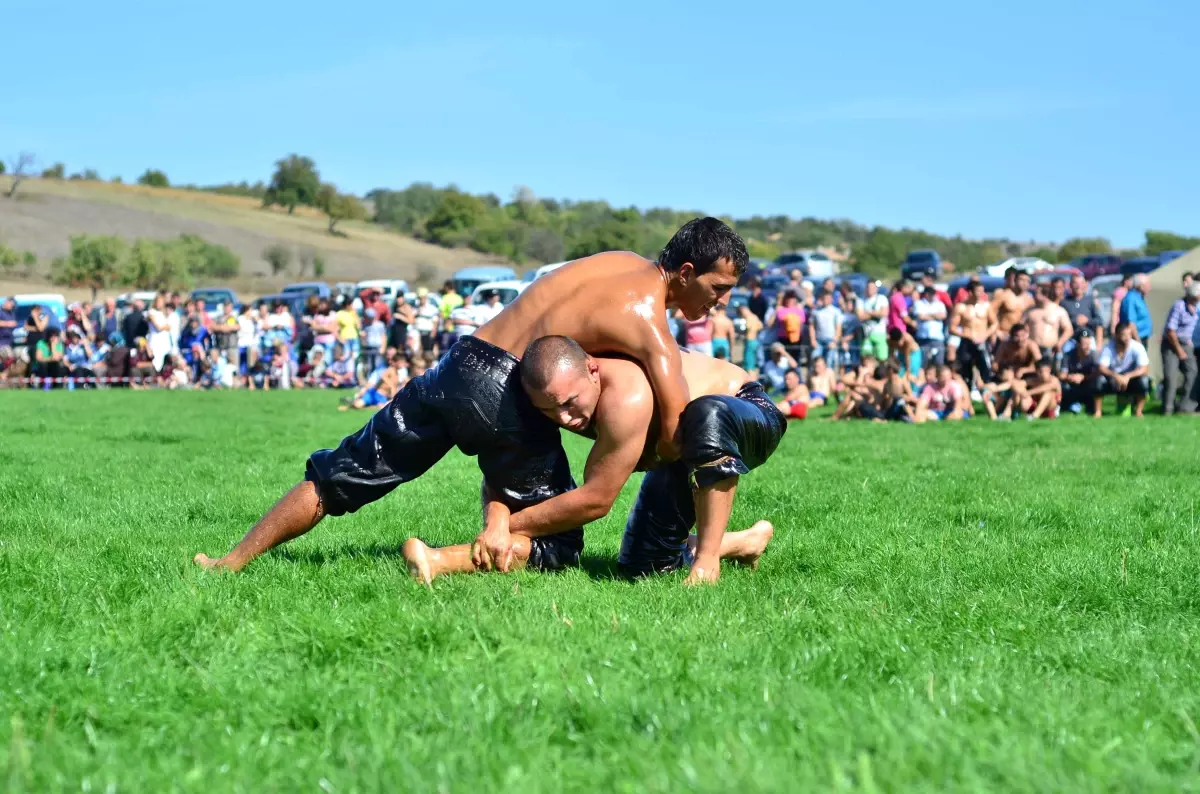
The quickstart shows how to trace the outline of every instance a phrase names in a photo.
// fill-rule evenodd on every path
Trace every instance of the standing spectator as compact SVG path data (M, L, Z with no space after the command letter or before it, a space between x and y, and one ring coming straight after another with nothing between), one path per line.
M352 302L343 301L334 316L336 327L336 341L341 343L345 348L349 350L352 357L357 358L361 350L360 340L361 326L359 316L353 307Z
M383 351L387 344L387 329L372 307L365 310L366 324L363 333L362 351L364 363L364 374L369 375L381 367L383 363Z
M887 331L890 337L896 330L905 334L910 334L915 331L915 324L909 314L909 299L913 291L912 283L903 279L896 283L889 298L889 308L887 320Z
M741 318L745 323L746 328L743 349L743 358L742 367L749 373L752 378L757 378L759 367L760 339L763 333L763 324L759 317L753 312L749 305L742 305L738 310Z
M115 334L120 333L122 329L117 310L115 300L108 297L97 310L94 325L97 339L109 339Z
M700 353L711 357L713 353L713 321L710 315L706 315L694 321L684 319L684 329L685 349Z
M1065 296L1060 303L1067 312L1070 320L1077 333L1082 329L1087 328L1094 337L1095 346L1102 346L1104 339L1104 330L1101 315L1093 297L1088 292L1088 283L1082 275L1076 274L1071 277L1069 294Z
M338 324L327 299L319 299L316 310L310 321L310 327L313 333L313 345L330 350L338 340ZM349 354L354 357L355 349L350 346L343 345Z
M889 332L889 349L898 373L913 383L918 383L921 377L922 367L923 362L921 349L912 336L903 330L894 329Z
M956 346L956 365L961 375L969 385L978 386L990 382L992 378L992 362L988 343L996 331L994 314L990 309L984 286L980 281L972 279L967 286L968 293L965 301L956 305L950 323L951 344Z
M147 341L156 371L161 371L166 357L172 350L172 344L166 308L166 293L159 293L155 297L152 309L146 314L148 331Z
M396 348L408 354L412 352L409 342L409 335L410 329L415 319L413 308L409 303L402 298L396 298L391 322L388 327L388 346Z
M1075 347L1065 355L1061 378L1063 389L1062 404L1069 410L1077 413L1077 407L1082 406L1081 410L1091 410L1097 387L1096 381L1099 375L1099 362L1094 338L1088 327L1084 325L1077 334Z
M790 357L795 358L801 355L802 332L806 319L806 313L804 307L800 305L800 299L797 292L790 290L783 294L782 304L775 309L775 324L776 338L787 350Z
M172 293L166 300L166 315L171 337L172 350L178 351L178 343L185 317L187 313L184 308L178 293Z
M1115 329L1121 320L1120 319L1121 306L1125 296L1131 288L1133 279L1133 274L1126 273L1121 275L1120 283L1114 290L1112 296L1109 326L1107 336L1110 337L1115 333Z
M436 335L440 316L440 310L426 288L418 288L418 306L416 311L415 326L421 341L421 351L427 356L435 358L437 354L437 339Z
M847 370L857 367L860 359L860 355L863 344L862 322L859 318L860 309L857 296L852 290L842 296L842 339L840 357L843 370ZM842 282L843 286L848 286L848 282Z
M916 328L915 339L922 351L923 361L927 364L943 364L945 353L945 326L948 315L947 303L950 301L947 295L945 303L941 300L935 287L931 284L925 287L920 297L915 301L912 312L916 320ZM933 275L926 273L925 278L931 280Z
M1163 414L1170 415L1176 411L1176 393L1182 378L1182 398L1179 402L1179 409L1185 412L1193 412L1197 406L1193 396L1198 371L1197 358L1193 338L1197 325L1197 305L1200 301L1200 283L1187 285L1184 296L1173 304L1167 318L1161 345L1164 379Z
M834 294L831 280L827 280L828 289L820 294L818 305L812 316L809 339L814 351L814 358L823 358L830 369L836 373L839 369L839 354L842 344L842 311L834 305Z
M1131 288L1122 299L1119 313L1120 321L1132 324L1136 341L1143 342L1149 339L1152 332L1152 325L1151 316L1145 298L1150 290L1149 277L1143 273L1134 275Z
M128 344L134 345L137 338L145 338L149 336L150 328L145 316L145 304L141 299L133 300L132 308L125 316L122 322L122 333Z
M240 325L239 318L235 315L233 303L223 301L220 305L220 311L210 330L215 340L215 347L219 350L226 363L236 367L239 362L239 341Z
M889 300L879 292L879 282L872 280L866 284L866 295L859 309L859 318L863 325L864 342L862 348L862 354L864 358L868 355L874 355L879 362L887 361L888 355L888 338L886 326L889 310Z
M442 318L442 330L439 340L439 346L442 351L448 350L457 340L456 324L452 315L454 311L464 305L464 299L455 290L452 281L446 280L443 285L440 296L440 307Z
M266 335L265 344L272 350L276 349L279 343L288 344L294 341L296 330L296 322L289 309L287 303L281 301L275 304L274 311L268 316L266 324Z
M15 314L15 301L10 297L0 303L0 368L15 357L13 344L14 334L17 324Z
M720 359L728 361L732 360L732 344L734 333L734 323L729 317L724 306L718 305L709 310L712 323L712 348L714 357Z
M103 373L106 378L119 380L112 385L123 388L128 387L127 379L132 376L132 357L130 348L126 344L124 339L119 332L113 334L109 339L109 348L103 366Z
M1052 371L1057 371L1060 363L1064 347L1073 335L1074 330L1066 309L1053 301L1053 291L1050 285L1043 285L1036 291L1035 304L1026 312L1025 323L1029 330L1032 341L1038 345L1042 359L1048 360L1051 364Z
M765 327L767 319L767 314L769 307L767 299L763 292L760 277L753 277L750 283L750 295L747 303L750 312L756 316L761 324Z
M391 313L386 301L382 298L382 294L376 290L371 290L368 296L368 301L364 303L364 308L369 307L375 309L376 314L385 325L389 324L391 319ZM427 295L429 290L424 290ZM435 298L434 303L438 303Z
M212 319L209 314L206 302L202 299L197 299L194 303L194 315L198 318L201 325L206 330L211 332ZM164 298L164 305L166 298L166 293L160 293Z
M814 297L814 304L819 304L823 296L828 295L832 304L836 307L840 309L840 295L837 293L835 284L831 278L826 278L821 283L820 291Z
M1193 283L1194 279L1194 274L1190 271L1186 271L1181 275L1182 286L1185 292L1189 286Z
M929 271L923 271L921 278L921 288L918 292L923 296L931 289L933 290L936 298L945 308L947 318L953 310L954 304L949 294L945 291L937 288L935 281L934 274Z
M79 330L81 338L90 338L93 332L91 323L83 306L77 303L71 305L68 309L64 331L74 327Z
M237 321L238 325L237 339L238 353L238 371L241 376L246 376L256 363L258 358L260 336L261 332L258 320L252 306L248 303L243 306L242 312Z
M1133 414L1138 417L1143 416L1143 409L1149 390L1149 357L1144 345L1134 337L1134 330L1130 323L1124 321L1118 325L1112 338L1101 354L1099 365L1100 377L1094 403L1093 417L1101 416L1101 394L1117 394L1118 413L1124 413L1132 405Z

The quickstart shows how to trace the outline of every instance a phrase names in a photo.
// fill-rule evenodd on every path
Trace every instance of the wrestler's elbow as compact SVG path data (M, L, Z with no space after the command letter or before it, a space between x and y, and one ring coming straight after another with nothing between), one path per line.
M581 498L578 506L581 524L594 522L607 516L615 502L620 490L597 486L589 489L586 485L579 489Z

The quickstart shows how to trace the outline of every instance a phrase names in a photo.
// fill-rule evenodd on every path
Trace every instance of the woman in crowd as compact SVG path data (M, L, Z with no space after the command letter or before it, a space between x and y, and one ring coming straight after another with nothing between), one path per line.
M338 324L327 299L321 299L318 303L315 314L307 322L313 333L313 345L321 347L330 351L338 340Z
M251 305L248 303L243 306L242 311L238 318L237 344L238 348L238 371L241 376L246 376L257 360L261 331L258 320Z
M899 329L891 329L888 334L888 345L891 359L896 363L897 370L901 376L909 379L911 383L920 385L923 381L922 372L922 355L921 350L912 335Z
M388 331L387 343L389 347L394 347L408 355L412 352L409 342L409 334L415 318L412 306L400 296L394 303L392 316Z
M67 332L67 343L64 350L64 362L70 377L78 379L96 378L96 373L91 367L91 361L94 354L91 344L77 325L71 325ZM82 385L94 387L94 383Z
M800 297L797 292L789 290L783 298L782 304L775 309L775 331L778 342L784 345L788 355L795 360L801 357L801 350L807 314L800 302Z
M147 343L152 359L155 371L161 371L167 355L171 352L172 348L171 330L167 315L167 298L165 294L160 292L155 296L152 306L146 316L149 327L149 334L147 338Z

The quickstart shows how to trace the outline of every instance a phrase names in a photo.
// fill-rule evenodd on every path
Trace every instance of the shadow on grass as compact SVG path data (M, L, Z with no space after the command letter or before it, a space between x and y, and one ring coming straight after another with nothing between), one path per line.
M380 544L358 547L346 547L335 550L282 548L274 551L274 556L290 563L318 566L323 566L344 560L367 559L381 560L390 559L403 559L401 544Z

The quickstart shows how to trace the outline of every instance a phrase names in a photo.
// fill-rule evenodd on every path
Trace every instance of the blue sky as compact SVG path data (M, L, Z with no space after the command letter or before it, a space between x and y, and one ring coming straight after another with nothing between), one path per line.
M785 214L924 228L938 233L1048 240L1103 234L1119 245L1137 245L1147 227L1200 235L1200 64L1188 52L1200 23L1200 2L915 2L607 3L487 3L303 2L8 0L4 16L7 83L0 118L0 157L32 149L43 167L54 161L133 179L147 167L164 168L173 182L215 183L269 177L273 161L293 151L314 157L324 178L354 192L426 181L509 197L517 185L528 185L540 196L605 199L616 205L665 206L734 215Z

